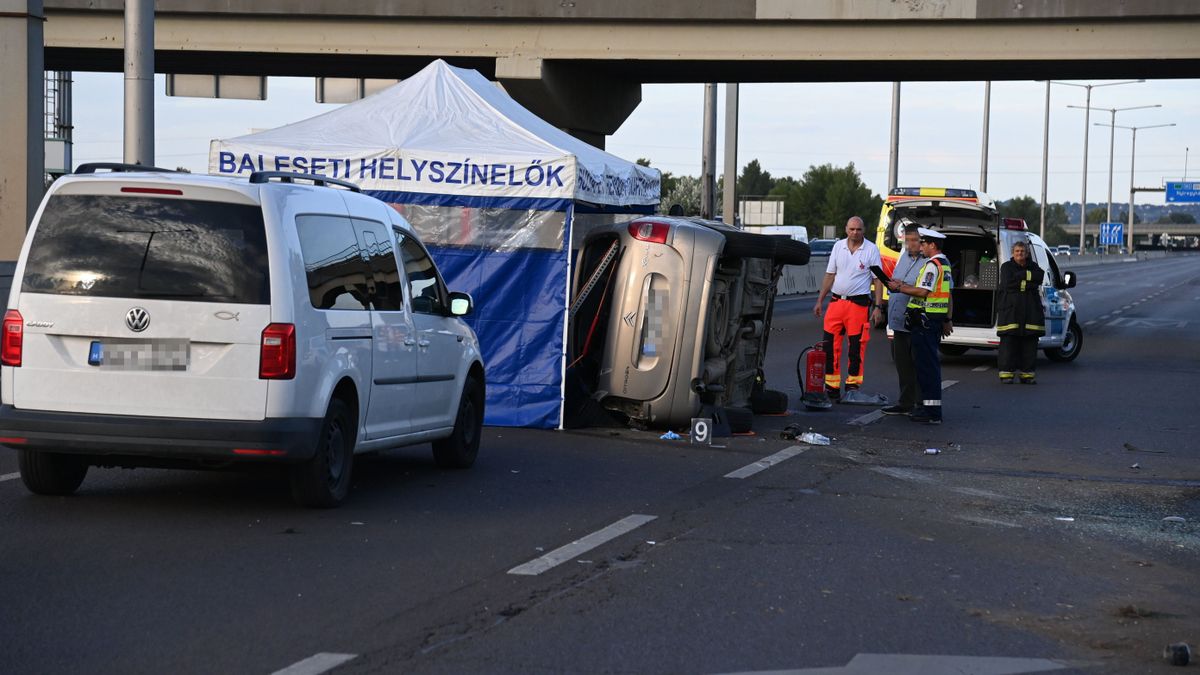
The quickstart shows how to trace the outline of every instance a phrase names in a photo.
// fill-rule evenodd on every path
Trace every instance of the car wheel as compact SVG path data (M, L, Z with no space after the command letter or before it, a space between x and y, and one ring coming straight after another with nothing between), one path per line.
M294 500L302 506L317 508L329 508L339 506L348 495L353 467L353 450L355 443L355 429L348 407L342 400L336 398L331 401L318 437L314 456L306 462L291 467L291 486Z
M453 431L450 437L433 442L433 453L436 465L444 469L463 469L471 467L475 462L479 447L484 414L484 387L475 377L468 377L464 386Z
M734 407L724 407L720 409L724 415L729 427L731 433L747 433L752 431L753 423L753 413L750 409Z
M67 454L29 450L20 450L18 459L21 478L27 489L36 494L47 495L68 495L74 493L82 483L89 468L85 459L79 456Z
M726 240L722 253L722 257L741 258L755 258L774 259L777 248L776 240L770 236L739 232L724 232Z
M776 264L789 265L807 265L811 257L811 253L808 244L803 242L787 239L781 239L777 242L775 260Z
M788 409L788 397L786 393L777 390L763 389L752 392L750 399L752 413L761 415L765 414L770 415L786 413Z
M961 356L967 353L969 347L961 345L945 344L939 344L939 351L943 354L949 356Z
M1060 362L1069 362L1074 360L1079 354L1083 345L1083 336L1082 329L1074 319L1072 319L1065 334L1063 343L1061 347L1046 349L1045 352L1046 356L1053 361Z

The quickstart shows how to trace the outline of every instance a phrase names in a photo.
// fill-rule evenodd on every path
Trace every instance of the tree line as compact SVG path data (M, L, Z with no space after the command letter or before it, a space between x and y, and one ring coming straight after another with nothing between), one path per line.
M784 202L783 225L805 226L810 238L820 237L824 226L831 225L843 236L842 227L849 216L860 215L872 232L885 199L865 186L858 170L852 162L845 166L826 164L810 167L799 179L789 176L776 178L762 168L758 160L753 159L743 167L737 179L736 192L739 199L776 199ZM663 171L660 213L666 213L676 204L689 216L699 216L701 199L700 178L693 176L677 175ZM1072 222L1066 203L1046 204L1046 242L1052 245L1076 243L1078 238L1068 234L1062 226ZM1001 216L1023 218L1032 230L1036 230L1041 221L1039 200L1027 195L995 202ZM1159 217L1158 223L1194 223L1195 219L1190 213L1172 212ZM1091 224L1104 222L1108 216L1105 207L1088 210L1087 222ZM716 189L717 213L722 212L723 180L721 176ZM1116 221L1127 222L1127 210L1113 214ZM650 166L650 160L637 159L639 165ZM1143 222L1135 210L1134 223Z

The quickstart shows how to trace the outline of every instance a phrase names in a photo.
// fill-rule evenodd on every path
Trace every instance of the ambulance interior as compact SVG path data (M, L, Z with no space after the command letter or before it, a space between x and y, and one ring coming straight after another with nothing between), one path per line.
M996 212L971 203L929 200L899 203L891 211L891 224L884 242L896 251L902 249L903 226L905 220L942 232L947 237L943 245L943 252L951 263L953 284L952 294L954 325L964 327L991 327L994 323L995 299L999 276L998 220Z

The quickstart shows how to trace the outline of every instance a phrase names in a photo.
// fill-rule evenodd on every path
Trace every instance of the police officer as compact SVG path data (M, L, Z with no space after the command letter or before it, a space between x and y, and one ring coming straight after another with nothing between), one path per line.
M919 228L921 253L927 260L918 274L916 286L893 278L888 285L891 290L910 296L905 320L910 329L913 360L915 364L922 403L909 416L913 421L933 425L942 424L942 399L941 374L938 346L942 337L952 332L951 269L949 261L941 251L945 235L926 228Z

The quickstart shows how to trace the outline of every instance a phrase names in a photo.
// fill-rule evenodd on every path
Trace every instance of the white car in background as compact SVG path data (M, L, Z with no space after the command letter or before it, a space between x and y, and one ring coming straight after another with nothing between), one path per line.
M286 464L295 500L306 506L337 506L349 492L354 454L431 441L436 462L443 467L469 467L477 457L484 406L484 368L475 334L460 318L473 310L470 296L448 292L431 258L403 218L384 203L359 193L356 186L318 176L264 172L245 178L213 177L118 165L88 165L52 184L28 233L15 272L0 348L0 443L18 450L23 483L38 494L67 494L77 490L90 466L223 468L263 462Z

